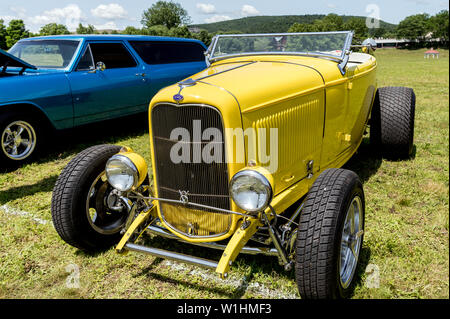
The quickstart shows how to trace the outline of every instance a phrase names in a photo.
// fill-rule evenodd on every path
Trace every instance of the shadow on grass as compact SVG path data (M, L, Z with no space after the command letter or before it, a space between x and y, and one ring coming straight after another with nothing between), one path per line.
M54 174L39 181L34 184L30 185L25 185L16 187L12 187L8 189L0 191L0 205L4 204L7 202L11 201L28 196L31 196L37 193L44 192L48 192L52 191L58 177L58 175Z
M373 148L371 144L368 137L365 137L362 142L358 150L352 157L344 166L343 168L351 170L358 174L363 184L372 176L376 174L382 162L382 158L379 151Z
M189 281L181 279L177 279L159 274L153 272L163 259L157 258L147 267L138 273L136 276L144 275L149 277L171 283L178 284L191 288L210 290L212 292L221 294L230 298L241 298L245 293L248 285L252 280L255 273L271 274L276 273L280 276L287 278L291 280L295 279L294 271L286 272L278 263L278 259L272 256L258 255L251 255L239 254L234 263L234 267L239 268L239 274L242 278L241 284L230 292L230 287L224 288L209 288L205 285L201 283L193 283ZM210 260L215 261L219 261L222 255L223 251L221 250L197 246L172 239L163 238L158 236L146 235L140 238L140 244L147 246L166 250Z
M362 278L370 262L371 252L371 251L369 247L365 247L363 243L363 247L361 249L359 259L358 266L355 273L355 286L361 286L365 284L362 282Z
M43 163L50 161L62 153L66 156L77 153L91 146L101 144L113 144L122 139L140 136L148 132L148 125L147 112L118 119L110 120L81 126L76 128L65 130L55 132L56 143L52 144L51 148L47 145L47 150L42 158L37 163Z

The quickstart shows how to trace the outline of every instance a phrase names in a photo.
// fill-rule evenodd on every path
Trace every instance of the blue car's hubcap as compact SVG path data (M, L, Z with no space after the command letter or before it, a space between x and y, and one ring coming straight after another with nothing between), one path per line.
M29 156L34 151L36 144L36 135L35 131L32 126L28 123L24 121L14 121L7 126L3 131L1 137L1 145L3 153L9 158L13 160L23 160Z

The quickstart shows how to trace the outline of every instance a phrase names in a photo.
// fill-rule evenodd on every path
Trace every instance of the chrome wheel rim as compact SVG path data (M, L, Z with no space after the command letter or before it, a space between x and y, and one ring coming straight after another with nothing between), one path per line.
M35 131L32 126L28 122L22 121L15 121L11 123L3 130L1 138L1 144L3 152L7 157L13 160L22 160L26 158L34 151L36 144L36 135Z
M112 189L107 180L105 171L102 171L97 177L91 185L88 194L86 202L86 212L89 223L94 230L101 234L110 235L119 232L122 228L126 220L126 216L123 212L110 210L108 207L107 200L108 196Z
M340 281L341 285L344 289L349 287L351 283L355 273L360 251L362 240L363 230L362 221L362 201L359 196L355 196L352 201L346 213L342 234L340 248L339 261Z

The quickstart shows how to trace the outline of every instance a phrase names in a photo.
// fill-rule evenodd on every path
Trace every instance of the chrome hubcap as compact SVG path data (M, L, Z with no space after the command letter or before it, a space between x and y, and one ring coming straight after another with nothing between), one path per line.
M110 194L112 189L107 180L105 171L103 171L94 181L89 189L86 204L86 212L88 220L93 229L99 233L108 235L116 233L121 230L126 220L127 214L123 211L116 211L109 209Z
M1 143L2 149L5 155L9 158L13 160L22 160L28 157L33 151L36 145L36 134L32 126L28 123L24 121L15 121L10 124L6 127L2 133L1 139Z
M355 196L352 201L347 211L344 223L340 248L339 268L340 274L340 281L343 288L348 288L352 281L356 268L359 256L361 245L363 232L362 223L362 201L359 196Z

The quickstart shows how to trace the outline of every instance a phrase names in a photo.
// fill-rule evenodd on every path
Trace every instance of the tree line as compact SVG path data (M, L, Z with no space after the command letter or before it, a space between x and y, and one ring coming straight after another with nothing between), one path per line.
M396 26L387 28L385 23L376 28L368 28L364 17L348 17L331 14L325 16L315 15L308 16L305 23L294 23L286 30L281 32L306 32L355 30L355 42L360 42L368 37L379 38L402 38L412 40L423 41L428 37L439 38L443 46L448 46L449 32L449 10L443 10L432 16L428 14L418 14L406 17ZM241 30L219 30L215 32L199 29L202 25L197 25L194 32L187 26L192 22L188 13L180 4L169 1L158 1L142 13L141 28L130 26L121 31L113 30L109 32L96 30L94 26L89 24L85 26L80 23L75 34L120 34L143 35L164 36L190 38L196 38L209 45L214 34L241 33ZM7 27L0 18L0 49L7 49L23 38L50 35L62 35L71 33L64 24L50 23L42 26L38 33L32 33L27 30L23 20L17 19L10 21ZM270 29L271 23L260 33L279 32ZM265 17L250 17L254 19Z

